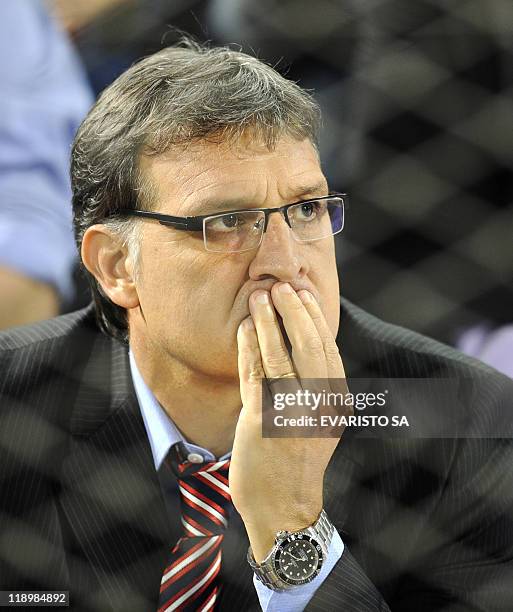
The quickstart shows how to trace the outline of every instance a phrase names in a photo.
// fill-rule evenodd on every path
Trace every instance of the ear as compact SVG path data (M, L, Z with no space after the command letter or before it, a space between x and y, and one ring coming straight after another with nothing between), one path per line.
M105 293L115 304L126 309L132 309L140 305L134 279L134 264L126 246L123 246L121 239L104 225L98 224L90 227L84 233L81 250L82 261L89 272L95 277Z

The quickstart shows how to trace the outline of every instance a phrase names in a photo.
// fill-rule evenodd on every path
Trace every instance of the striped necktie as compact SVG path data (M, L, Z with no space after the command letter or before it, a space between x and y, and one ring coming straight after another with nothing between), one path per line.
M221 587L218 576L221 565L221 547L232 504L228 486L229 459L217 462L193 463L184 458L184 446L180 443L172 447L160 469L168 472L163 475L165 481L174 474L178 482L181 505L182 536L172 549L166 563L161 581L158 612L169 612L175 610L187 612L200 612L212 611L219 596Z

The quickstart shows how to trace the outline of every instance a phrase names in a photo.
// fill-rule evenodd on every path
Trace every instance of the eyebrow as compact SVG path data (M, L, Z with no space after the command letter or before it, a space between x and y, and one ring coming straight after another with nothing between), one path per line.
M255 206L253 201L249 199L239 198L221 198L214 196L215 197L205 199L197 203L193 210L190 214L196 215L201 212L220 210L231 210L257 208L265 208L263 207ZM294 194L290 199L290 203L300 201L308 196L313 197L322 195L327 195L327 185L324 180L312 185L296 185L290 192Z

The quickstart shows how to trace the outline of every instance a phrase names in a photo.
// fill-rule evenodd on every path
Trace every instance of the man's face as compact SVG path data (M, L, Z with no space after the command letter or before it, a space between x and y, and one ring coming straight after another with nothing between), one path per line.
M339 292L333 236L307 244L295 241L282 215L277 213L270 216L267 230L259 247L253 250L239 253L213 253L205 250L201 232L184 232L147 220L143 220L139 268L136 284L142 317L129 310L130 336L144 339L148 358L164 365L170 357L199 372L222 379L237 379L237 347L236 336L238 325L249 313L248 298L255 289L270 289L275 282L287 281L296 289L307 288L317 298L333 334L337 333L339 316ZM315 149L310 142L282 138L271 152L264 144L256 144L249 134L236 143L201 142L157 156L142 158L142 170L156 186L157 200L154 211L177 216L205 215L232 209L275 207L327 194L328 190Z

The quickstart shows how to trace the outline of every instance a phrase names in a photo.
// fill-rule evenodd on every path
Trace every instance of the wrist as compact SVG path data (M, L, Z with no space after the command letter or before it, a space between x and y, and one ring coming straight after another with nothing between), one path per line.
M334 530L334 526L323 509L315 522L305 528L293 531L279 531L276 535L274 544L267 554L260 560L256 559L251 548L248 549L247 559L258 580L271 589L279 591L287 590L312 581L320 572L327 557Z
M243 519L248 537L255 561L259 563L268 556L275 543L276 534L280 531L295 532L308 528L316 522L322 510L322 502L319 506L309 510L297 511L292 517L289 513L281 516L275 513L269 517L265 517L261 515L258 519Z

